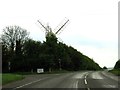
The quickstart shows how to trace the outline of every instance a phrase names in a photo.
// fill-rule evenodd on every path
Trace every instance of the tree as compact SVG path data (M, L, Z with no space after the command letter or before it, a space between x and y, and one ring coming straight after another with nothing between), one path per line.
M39 41L35 41L31 39L28 39L24 44L23 48L23 52L24 60L25 64L24 62L23 64L26 69L26 71L29 71L33 69L34 70L35 70L40 67L41 67L41 62L42 64L41 59L40 57L39 57L42 52L42 43Z
M18 26L9 26L5 28L4 27L2 36L1 40L2 38L3 53L4 53L3 58L3 63L5 59L7 62L10 61L13 63L14 60L17 59L21 59L22 55L22 48L25 41L26 40L27 40L29 34L28 33L26 30ZM7 61L6 59L7 56Z
M57 41L57 37L55 36L56 35L51 32L49 32L48 34L47 32L46 38L46 42L43 43L44 47L44 52L43 52L45 56L47 56L45 60L48 60L46 61L50 64L48 64L49 71L51 71L51 68L52 70L55 65L56 67L56 65L55 61L58 60L57 55L57 48L58 44Z
M25 57L30 58L37 58L38 57L41 52L42 54L42 49L41 51L42 47L42 43L39 41L35 41L31 39L29 39L24 43L23 48L23 52Z
M103 69L107 69L106 65L105 67L104 65Z
M17 53L17 51L20 51L16 49L20 49L22 48L18 45L22 45L28 37L28 32L24 29L20 28L22 27L16 26L10 26L6 27L4 30L3 28L2 40L3 44L5 44L10 50L12 53L15 49Z
M114 69L120 69L120 58L116 63L114 67Z
M11 61L12 71L16 72L20 71L24 71L24 72L28 71L29 72L32 70L36 71L37 68L44 68L45 71L58 70L62 70L60 69L67 70L97 70L101 69L99 65L98 64L94 62L94 60L85 55L84 55L76 49L63 43L59 42L57 42L57 38L56 35L51 32L47 33L46 36L46 42L45 40L42 44L40 41L36 41L28 38L28 32L24 29L18 26L8 26L10 27L6 27L3 31L2 39L3 61L3 70L7 71L8 67L8 62Z

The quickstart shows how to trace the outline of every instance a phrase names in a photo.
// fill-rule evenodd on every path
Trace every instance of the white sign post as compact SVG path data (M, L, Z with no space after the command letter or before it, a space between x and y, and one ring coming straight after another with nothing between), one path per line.
M37 73L44 73L44 69L37 69Z

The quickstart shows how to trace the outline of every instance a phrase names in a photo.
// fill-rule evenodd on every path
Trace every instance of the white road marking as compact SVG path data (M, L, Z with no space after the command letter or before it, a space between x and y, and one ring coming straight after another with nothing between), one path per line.
M84 81L86 85L88 84L86 79L88 75L88 72L85 76L85 80ZM87 90L90 90L90 88L87 88Z
M85 74L85 80L87 76Z
M85 78L84 82L85 80L85 84L87 84L87 80Z
M87 90L90 90L90 88L87 88Z
M28 83L17 87L12 90L15 90L19 88L21 88L28 85L38 82L47 78L49 77L47 77L42 79L41 79Z
M72 78L79 79L84 77L84 75L85 75L89 72L82 72L80 73L79 73L73 76Z
M88 75L88 72L85 76L85 81L84 79L85 84L87 84L87 80L86 79Z
M78 88L78 80L76 83L76 88Z

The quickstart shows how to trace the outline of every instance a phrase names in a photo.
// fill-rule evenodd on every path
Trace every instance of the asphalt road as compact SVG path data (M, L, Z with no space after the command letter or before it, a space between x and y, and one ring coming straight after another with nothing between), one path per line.
M119 84L118 85L119 80L118 77L113 75L114 74L109 73L106 71L83 71L79 72L64 73L58 74L45 74L31 75L27 75L25 79L23 80L11 83L4 86L3 85L3 90L5 89L16 90L23 90L23 88L26 89L26 88L34 90L38 88L41 89L60 89L58 88L64 89L68 89L73 90L71 89L80 90L95 90L97 89L102 90L106 89L111 90L111 89L116 90L118 90Z

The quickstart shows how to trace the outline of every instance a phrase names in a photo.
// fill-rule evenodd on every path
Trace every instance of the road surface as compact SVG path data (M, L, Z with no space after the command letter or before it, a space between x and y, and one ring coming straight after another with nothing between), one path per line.
M29 90L30 89L32 90L43 89L41 90L46 89L44 90L49 89L55 89L55 90L60 88L61 89L67 89L74 90L72 89L79 90L97 90L95 89L104 90L120 90L118 89L119 87L119 81L118 77L113 75L114 74L109 73L106 71L82 71L78 72L65 73L57 74L46 74L30 75L26 75L26 78L23 80L11 83L4 86L3 85L3 90L20 90L27 89Z

